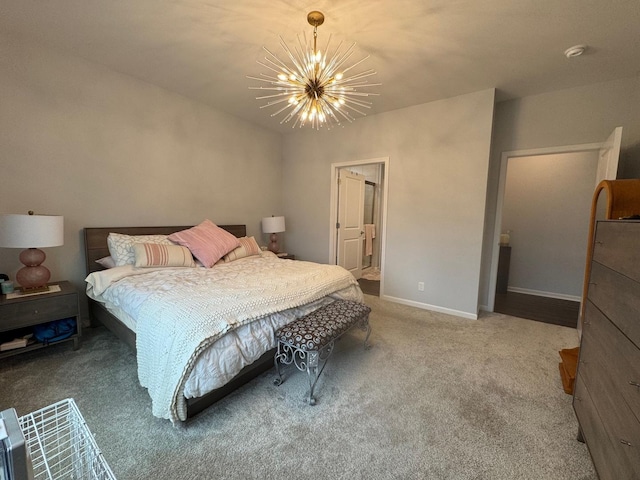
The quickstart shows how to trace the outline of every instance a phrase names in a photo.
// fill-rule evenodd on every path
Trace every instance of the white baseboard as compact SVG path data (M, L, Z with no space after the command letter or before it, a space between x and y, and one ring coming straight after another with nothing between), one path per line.
M381 295L381 298L388 301L418 308L437 312L473 320L478 320L478 313L475 314L428 304L386 295Z
M512 292L545 297L580 302L582 298L579 296L569 295L550 292L541 291L508 286L507 291Z

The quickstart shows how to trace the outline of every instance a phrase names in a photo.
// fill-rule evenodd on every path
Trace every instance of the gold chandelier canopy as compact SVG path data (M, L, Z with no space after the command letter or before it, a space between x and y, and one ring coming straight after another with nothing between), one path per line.
M367 78L377 73L372 69L357 73L349 74L353 69L369 58L368 56L347 67L347 62L354 52L355 42L342 52L342 42L329 54L330 36L323 52L317 48L317 28L324 23L324 15L318 11L312 11L307 16L307 21L313 28L313 41L308 43L306 33L303 40L298 34L298 47L292 50L280 36L280 44L286 54L286 62L263 46L267 55L263 62L257 61L260 65L268 69L271 73L261 73L259 77L247 77L262 82L268 85L248 88L271 92L255 98L268 101L260 109L275 106L279 109L271 114L272 118L284 112L281 124L294 120L292 127L308 125L316 129L338 125L342 125L343 119L352 122L355 114L365 116L363 109L370 109L373 104L365 99L378 93L362 92L360 89L381 85L368 82Z

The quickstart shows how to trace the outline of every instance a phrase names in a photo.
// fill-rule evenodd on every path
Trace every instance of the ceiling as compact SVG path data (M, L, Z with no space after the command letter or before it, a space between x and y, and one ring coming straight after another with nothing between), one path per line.
M246 77L267 71L255 62L264 58L263 46L281 55L278 34L292 47L299 34L313 32L305 17L310 10L322 10L326 22L317 29L320 47L332 33L332 44L357 42L355 60L371 55L363 65L378 72L371 80L380 83L371 113L382 112L495 87L499 101L640 74L640 0L382 0L322 0L312 1L284 0L2 0L0 33L19 40L35 41L164 88L220 110L277 131L291 132L291 124L280 125L280 117L271 118L272 109L259 109L262 103L248 87L257 83ZM585 55L567 60L563 52L575 44L587 44Z

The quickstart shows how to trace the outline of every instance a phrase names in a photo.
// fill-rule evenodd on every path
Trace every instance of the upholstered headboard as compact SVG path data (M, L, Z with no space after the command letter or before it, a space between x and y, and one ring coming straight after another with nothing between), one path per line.
M175 232L189 228L192 226L160 226L152 227L110 227L84 228L86 271L87 274L104 269L95 261L109 255L107 240L108 234L112 232L130 235L168 235ZM246 225L217 225L238 237L246 236Z

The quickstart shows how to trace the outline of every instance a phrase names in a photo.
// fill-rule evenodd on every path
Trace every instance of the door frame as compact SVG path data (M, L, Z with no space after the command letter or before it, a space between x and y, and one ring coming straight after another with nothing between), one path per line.
M329 256L328 263L332 265L336 264L337 245L336 232L336 225L338 213L338 172L341 168L353 166L360 166L374 164L382 165L383 169L383 177L382 188L383 196L380 208L381 208L382 230L376 229L380 239L380 296L383 297L384 287L385 253L386 249L387 215L389 176L389 157L380 157L375 158L332 163L330 175L330 201L329 224Z
M599 151L603 146L603 142L599 143L594 143L562 146L538 148L523 150L506 151L501 153L501 159L496 209L492 245L492 253L489 283L488 302L488 311L494 312L499 254L499 244L502 227L502 220L508 163L509 159L520 157L570 153Z

